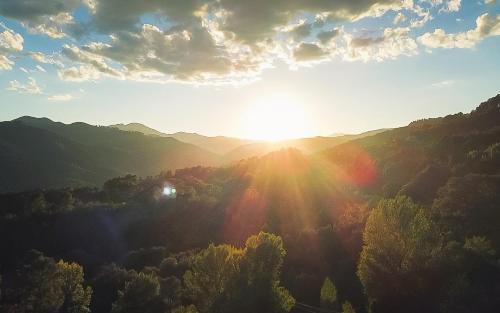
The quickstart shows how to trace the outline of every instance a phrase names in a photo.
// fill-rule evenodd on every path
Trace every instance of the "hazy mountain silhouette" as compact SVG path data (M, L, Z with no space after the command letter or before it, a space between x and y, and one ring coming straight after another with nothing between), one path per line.
M171 137L184 142L193 144L222 156L225 162L230 162L252 157L261 156L273 151L285 148L295 148L306 154L317 152L329 148L347 141L372 135L389 130L383 129L370 131L360 134L339 134L323 137L304 138L274 142L251 140L222 136L209 137L197 133L183 132L179 132L168 134L159 131L139 123L132 123L128 124L122 124L110 125L110 127L117 128L124 131L139 132L148 135L166 137Z
M374 135L385 131L388 129L381 129L366 132L354 135L346 135L334 137L321 137L321 136L309 138L304 138L289 140L274 142L256 142L241 146L233 150L224 156L224 162L230 162L251 157L261 156L276 150L287 148L292 148L300 150L303 154L310 154L334 147L345 142L356 139Z
M111 125L108 127L116 128L123 131L135 132L139 132L143 134L148 135L162 137L169 137L168 135L157 130L140 123L130 123L128 124L119 124Z
M154 137L135 132L125 132L114 128L94 126L83 123L64 124L44 118L23 117L13 121L0 123L1 160L0 167L3 174L0 186L1 191L9 191L41 187L73 186L80 185L100 185L106 178L129 173L145 176L156 174L161 171L200 165L210 166L219 164L220 158L213 153L191 144L185 143L169 137Z
M252 141L243 139L221 136L217 136L211 137L198 134L197 133L181 132L166 134L142 124L138 123L132 123L128 124L122 124L110 125L110 127L117 128L124 131L139 132L147 135L165 137L171 137L183 142L193 144L212 152L221 155L223 155L240 146L252 142Z

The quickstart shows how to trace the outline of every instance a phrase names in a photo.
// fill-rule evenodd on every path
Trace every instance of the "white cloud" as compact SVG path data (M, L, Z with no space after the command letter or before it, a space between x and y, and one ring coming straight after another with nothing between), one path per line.
M442 12L457 12L460 10L461 6L461 0L447 0L445 4L441 10L439 11Z
M418 41L422 44L430 48L443 48L447 49L456 48L472 48L479 42L488 37L500 35L500 15L493 17L487 13L478 17L476 21L476 28L465 32L455 33L450 34L442 29L437 29L431 33L426 33L419 37L418 36Z
M63 66L62 65L61 61L57 60L54 56L43 54L45 53L39 52L31 51L27 53L30 58L40 63L45 64L50 64L55 65L59 67Z
M437 82L432 84L431 86L435 88L442 88L449 87L455 84L457 82L453 80L445 80L443 81Z
M0 70L8 70L12 69L12 65L15 63L11 61L11 60L4 55L0 54Z
M55 101L64 102L69 101L73 99L73 96L69 94L56 94L49 96L47 99L50 101Z
M406 17L402 12L398 12L393 21L394 24L397 25L398 25L406 21Z
M46 72L46 71L42 66L38 65L36 65L36 69L37 69L42 72Z
M21 35L6 27L0 23L0 30L3 29L0 33L0 70L11 70L14 63L10 58L11 55L23 50L23 46L24 40Z
M32 94L43 94L42 90L33 77L28 77L28 80L26 84L23 84L16 80L11 81L10 80L9 85L6 89L10 91L13 91L21 93Z
M460 11L462 2L458 0L286 0L261 1L239 0L165 0L129 1L124 4L122 0L40 0L34 1L0 0L0 15L20 22L29 32L46 35L53 38L69 37L60 53L50 56L36 51L27 54L39 63L56 65L60 79L71 81L97 80L105 77L166 82L171 80L201 83L221 83L251 80L264 69L280 59L291 66L340 57L345 60L379 61L418 53L415 28L422 27L442 12ZM483 29L495 21L478 19L478 30L455 34L449 34L439 28L419 37L418 42L427 47L470 47L483 38L495 34L494 25L485 36ZM355 23L366 17L381 17L390 10L395 16L392 27L389 20L382 28L368 30L362 35L357 31L345 35L343 24ZM4 38L11 48L9 53L0 51L0 69L12 68L14 59L10 60L10 53L20 46L22 51L22 37ZM89 9L89 18L84 22L74 17L75 11L83 5ZM155 25L145 24L143 17L152 13L159 22ZM38 70L47 68L37 65Z
M57 72L60 79L66 81L79 82L100 79L100 73L92 67L83 65L83 66L66 68L67 69L61 69Z
M409 36L410 28L406 27L407 28L386 28L381 36L371 37L355 37L349 34L344 36L347 43L346 51L343 54L344 59L349 60L358 60L369 61L371 60L382 61L386 59L393 59L401 55L413 55L417 54L417 42Z

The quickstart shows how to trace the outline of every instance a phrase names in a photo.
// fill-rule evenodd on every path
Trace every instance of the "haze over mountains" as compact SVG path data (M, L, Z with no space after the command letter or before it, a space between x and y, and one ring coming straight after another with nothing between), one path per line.
M440 153L431 149L448 145L453 152L453 143L463 133L475 133L465 144L470 151L479 144L478 152L484 150L498 134L498 104L500 95L482 105L470 114L459 114L413 122L409 126L391 130L377 130L357 135L306 138L276 142L261 142L220 136L210 137L192 133L165 134L138 123L125 125L95 126L79 122L66 125L46 118L22 117L9 122L0 122L0 192L9 192L33 189L84 186L99 186L109 178L127 174L146 176L156 175L160 172L195 166L220 166L251 157L258 157L282 148L296 148L306 155L320 155L328 152L330 157L346 161L350 158L342 156L349 148L348 142L359 143L372 157L376 157L383 174L393 179L395 186L418 173L408 168L420 169L428 157ZM430 171L440 172L436 167L431 167ZM394 154L399 161L392 162ZM461 149L461 155L467 153Z
M10 121L0 123L0 162L3 175L0 179L0 192L7 192L38 188L51 188L67 186L100 186L106 179L131 173L141 176L154 175L163 171L195 166L218 166L251 157L260 156L270 152L284 148L296 148L307 154L329 148L355 138L372 135L380 131L368 132L363 134L334 137L320 137L299 139L273 143L255 141L221 136L209 137L193 133L180 132L172 134L165 134L139 123L112 125L111 127L95 126L80 122L68 124L53 121L47 118L37 118L26 116Z

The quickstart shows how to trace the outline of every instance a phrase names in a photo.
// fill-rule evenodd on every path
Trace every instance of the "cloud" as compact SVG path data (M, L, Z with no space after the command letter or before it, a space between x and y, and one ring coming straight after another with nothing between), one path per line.
M332 29L334 30L329 30L323 31L318 33L316 37L322 44L326 44L330 42L333 39L340 35L341 31L340 29Z
M406 21L406 17L402 12L398 12L393 21L393 24L398 25Z
M439 11L442 12L457 12L460 10L461 6L461 0L447 0L444 7Z
M305 65L311 61L331 59L339 56L345 60L379 61L418 53L414 29L425 25L441 12L455 12L461 9L461 0L252 0L158 0L136 1L111 0L0 0L0 15L19 21L29 32L56 38L66 37L60 52L48 56L38 51L27 54L39 63L56 65L61 80L74 81L97 80L104 77L165 82L172 81L221 83L251 80L278 59L293 67L298 64ZM428 48L444 46L459 46L460 36L466 37L464 45L473 45L482 31L463 35L447 34L443 29L421 35L418 42ZM344 26L367 17L378 18L390 11L395 17L393 21L382 18L388 24L373 30L376 34L363 35L354 28ZM0 69L12 68L11 52L0 52ZM74 13L86 7L88 16L77 18ZM344 29L354 29L348 35ZM483 21L486 26L490 21Z
M447 49L456 48L472 48L479 42L488 37L500 35L500 14L495 17L491 16L487 13L485 13L477 18L476 23L476 28L465 32L450 34L442 29L437 29L431 33L426 33L419 37L418 36L418 41L422 44L430 48L443 48Z
M442 88L449 87L455 84L457 82L453 80L445 80L443 81L437 82L432 84L431 86L435 88Z
M100 73L91 66L81 66L77 67L72 67L64 69L60 69L58 72L58 75L61 80L75 82L79 82L92 80L96 80L100 78Z
M202 80L208 77L212 78L236 75L240 72L246 73L257 69L260 62L252 59L252 53L238 50L238 47L225 47L218 43L206 28L196 28L185 30L166 32L153 25L145 24L137 33L131 32L122 32L115 35L110 43L106 44L98 42L91 43L81 48L74 46L65 46L62 54L71 60L82 64L98 73L116 77L139 78L154 74L159 75L164 79L169 77L180 80ZM120 64L120 68L109 66L111 62ZM76 74L74 69L72 74Z
M63 65L61 61L50 55L47 55L41 52L30 51L27 54L30 58L40 63L45 64L49 64L54 65L58 67L62 67Z
M300 24L293 27L289 32L289 33L295 40L299 40L307 37L311 35L312 30L312 26L313 27L311 23L304 22Z
M242 78L255 75L276 59L290 56L296 60L327 55L327 50L322 47L314 48L315 42L306 42L298 47L294 45L289 47L279 37L286 33L299 43L308 38L319 41L324 46L339 35L339 31L328 26L326 20L354 21L367 16L379 16L389 10L412 9L413 3L408 0L320 0L316 1L302 0L251 1L245 0L232 0L138 1L124 5L122 0L97 0L83 3L92 11L90 21L79 28L85 31L90 31L109 36L109 41L92 42L84 46L68 45L63 47L62 55L75 64L69 69L59 70L59 76L65 79L93 79L98 75L86 75L91 71L99 73L98 77L105 76L132 79L176 80L191 81L216 81L234 78ZM61 5L61 9L42 14L53 18L74 9L74 3ZM151 14L159 21L158 25L143 24L141 19L146 14ZM74 21L70 19L65 20L56 25L71 25ZM38 25L50 25L39 17L40 13L37 17ZM295 22L301 16L306 16L300 23ZM65 31L71 33L71 27L66 27Z
M9 55L13 54L23 50L23 45L24 41L23 37L19 34L6 27L0 23L0 30L3 29L0 33L0 70L8 70L12 69L14 62L10 60Z
M311 61L315 61L323 59L329 54L328 52L316 44L312 43L306 43L302 42L294 51L293 56L295 60L300 62Z
M0 3L0 15L10 18L18 20L30 33L43 34L53 38L60 38L65 36L65 28L75 24L73 16L73 12L81 5L88 5L88 1L74 0L38 0L34 1L24 0L2 0Z
M48 97L47 100L52 101L64 102L69 101L73 99L73 96L69 94L55 94Z
M406 27L407 28L386 28L381 36L369 37L355 37L349 34L344 35L347 44L347 48L343 55L345 60L360 60L367 61L372 60L381 61L387 59L393 59L401 55L408 55L406 56L417 54L417 50L418 46L415 40L409 36L410 28Z
M112 76L121 77L122 75L120 71L110 66L103 57L90 51L102 48L105 45L97 43L92 44L81 49L74 45L64 45L61 53L70 60L77 63L84 64L95 69L95 71Z
M16 80L11 81L10 80L9 85L6 89L10 91L13 91L21 93L32 94L43 94L42 90L39 86L36 81L33 77L28 77L28 80L26 84L23 84Z

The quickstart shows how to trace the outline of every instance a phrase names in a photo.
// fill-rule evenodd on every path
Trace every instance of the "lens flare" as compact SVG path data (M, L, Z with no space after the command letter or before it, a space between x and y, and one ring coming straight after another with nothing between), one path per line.
M170 197L175 196L177 192L175 188L171 186L165 186L163 189L163 194L164 196L168 196Z

